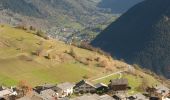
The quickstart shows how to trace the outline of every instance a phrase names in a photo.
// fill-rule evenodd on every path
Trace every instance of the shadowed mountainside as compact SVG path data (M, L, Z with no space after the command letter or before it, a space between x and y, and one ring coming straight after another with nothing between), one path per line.
M113 23L108 27L99 35L97 37L91 44L96 47L99 47L104 50L111 53L114 56L125 59L131 63L136 63L141 65L156 72L156 73L165 75L166 77L170 78L170 24L170 19L169 21L170 13L170 1L168 0L147 0L130 9L129 11L120 17L117 21Z

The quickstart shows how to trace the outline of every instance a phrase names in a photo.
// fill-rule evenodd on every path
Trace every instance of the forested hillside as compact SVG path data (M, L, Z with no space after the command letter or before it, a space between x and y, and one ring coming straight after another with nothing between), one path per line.
M11 17L6 21L9 23L11 22L11 18L15 20L19 23L24 22L24 24L28 24L33 23L29 20L34 20L38 22L36 23L40 23L41 22L36 20L42 20L43 22L41 23L48 23L54 26L55 27L73 27L78 29L79 27L83 27L89 24L93 24L102 22L108 18L109 18L109 14L102 9L101 9L96 6L98 2L97 1L87 0L1 0L0 3L0 8L1 8L0 12L3 13L0 15L7 17ZM39 25L39 27L44 27L44 26L48 27L50 25L46 24L46 25L41 24L43 25ZM1 17L1 21L3 20ZM111 13L110 16L111 18ZM3 18L6 19L8 18ZM24 20L23 18L24 16Z
M111 53L113 57L114 56L124 59L129 62L131 63L135 63L139 64L144 67L152 70L159 74L163 75L169 78L170 78L170 24L170 19L169 21L170 13L170 1L168 0L147 0L135 6L126 13L120 17L117 21L113 23L108 27L99 35L97 37L92 43L93 46L99 47L106 51Z

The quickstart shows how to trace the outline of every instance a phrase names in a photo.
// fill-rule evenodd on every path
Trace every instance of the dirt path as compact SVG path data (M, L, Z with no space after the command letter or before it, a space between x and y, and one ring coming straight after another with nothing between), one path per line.
M120 71L113 73L99 78L98 78L90 81L96 81L107 78L108 77L118 74L120 74L120 78L119 76L120 79L122 77L122 73L126 71Z

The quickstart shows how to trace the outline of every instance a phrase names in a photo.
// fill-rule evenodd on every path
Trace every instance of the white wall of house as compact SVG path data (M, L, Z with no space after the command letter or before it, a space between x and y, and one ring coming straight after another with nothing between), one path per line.
M162 100L170 100L170 98L162 98Z
M68 95L73 94L73 88L69 88L69 89L64 90L64 93L66 96L70 96Z

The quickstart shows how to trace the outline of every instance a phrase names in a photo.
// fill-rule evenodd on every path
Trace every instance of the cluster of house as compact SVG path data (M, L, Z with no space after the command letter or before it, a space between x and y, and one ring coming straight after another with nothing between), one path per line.
M5 100L6 97L11 97L19 95L18 94L15 88L11 87L12 88L3 87L5 86L0 86L0 100Z
M75 84L74 84L67 82L56 85L50 84L46 84L38 86L37 85L34 89L33 87L33 92L18 99L17 100L170 100L170 92L169 88L166 87L161 85L161 86L154 87L150 88L148 86L147 93L147 94L138 93L138 94L133 95L129 95L127 94L127 90L131 88L129 87L128 86L128 80L126 79L115 79L111 80L109 85L108 85L101 83L95 84L95 85L85 80L83 80ZM0 92L0 98L2 98L5 96L17 95L17 92L14 92L14 90L6 89L8 88L2 88ZM10 100L14 100L16 99L8 99ZM5 100L7 99L3 99L1 100Z

